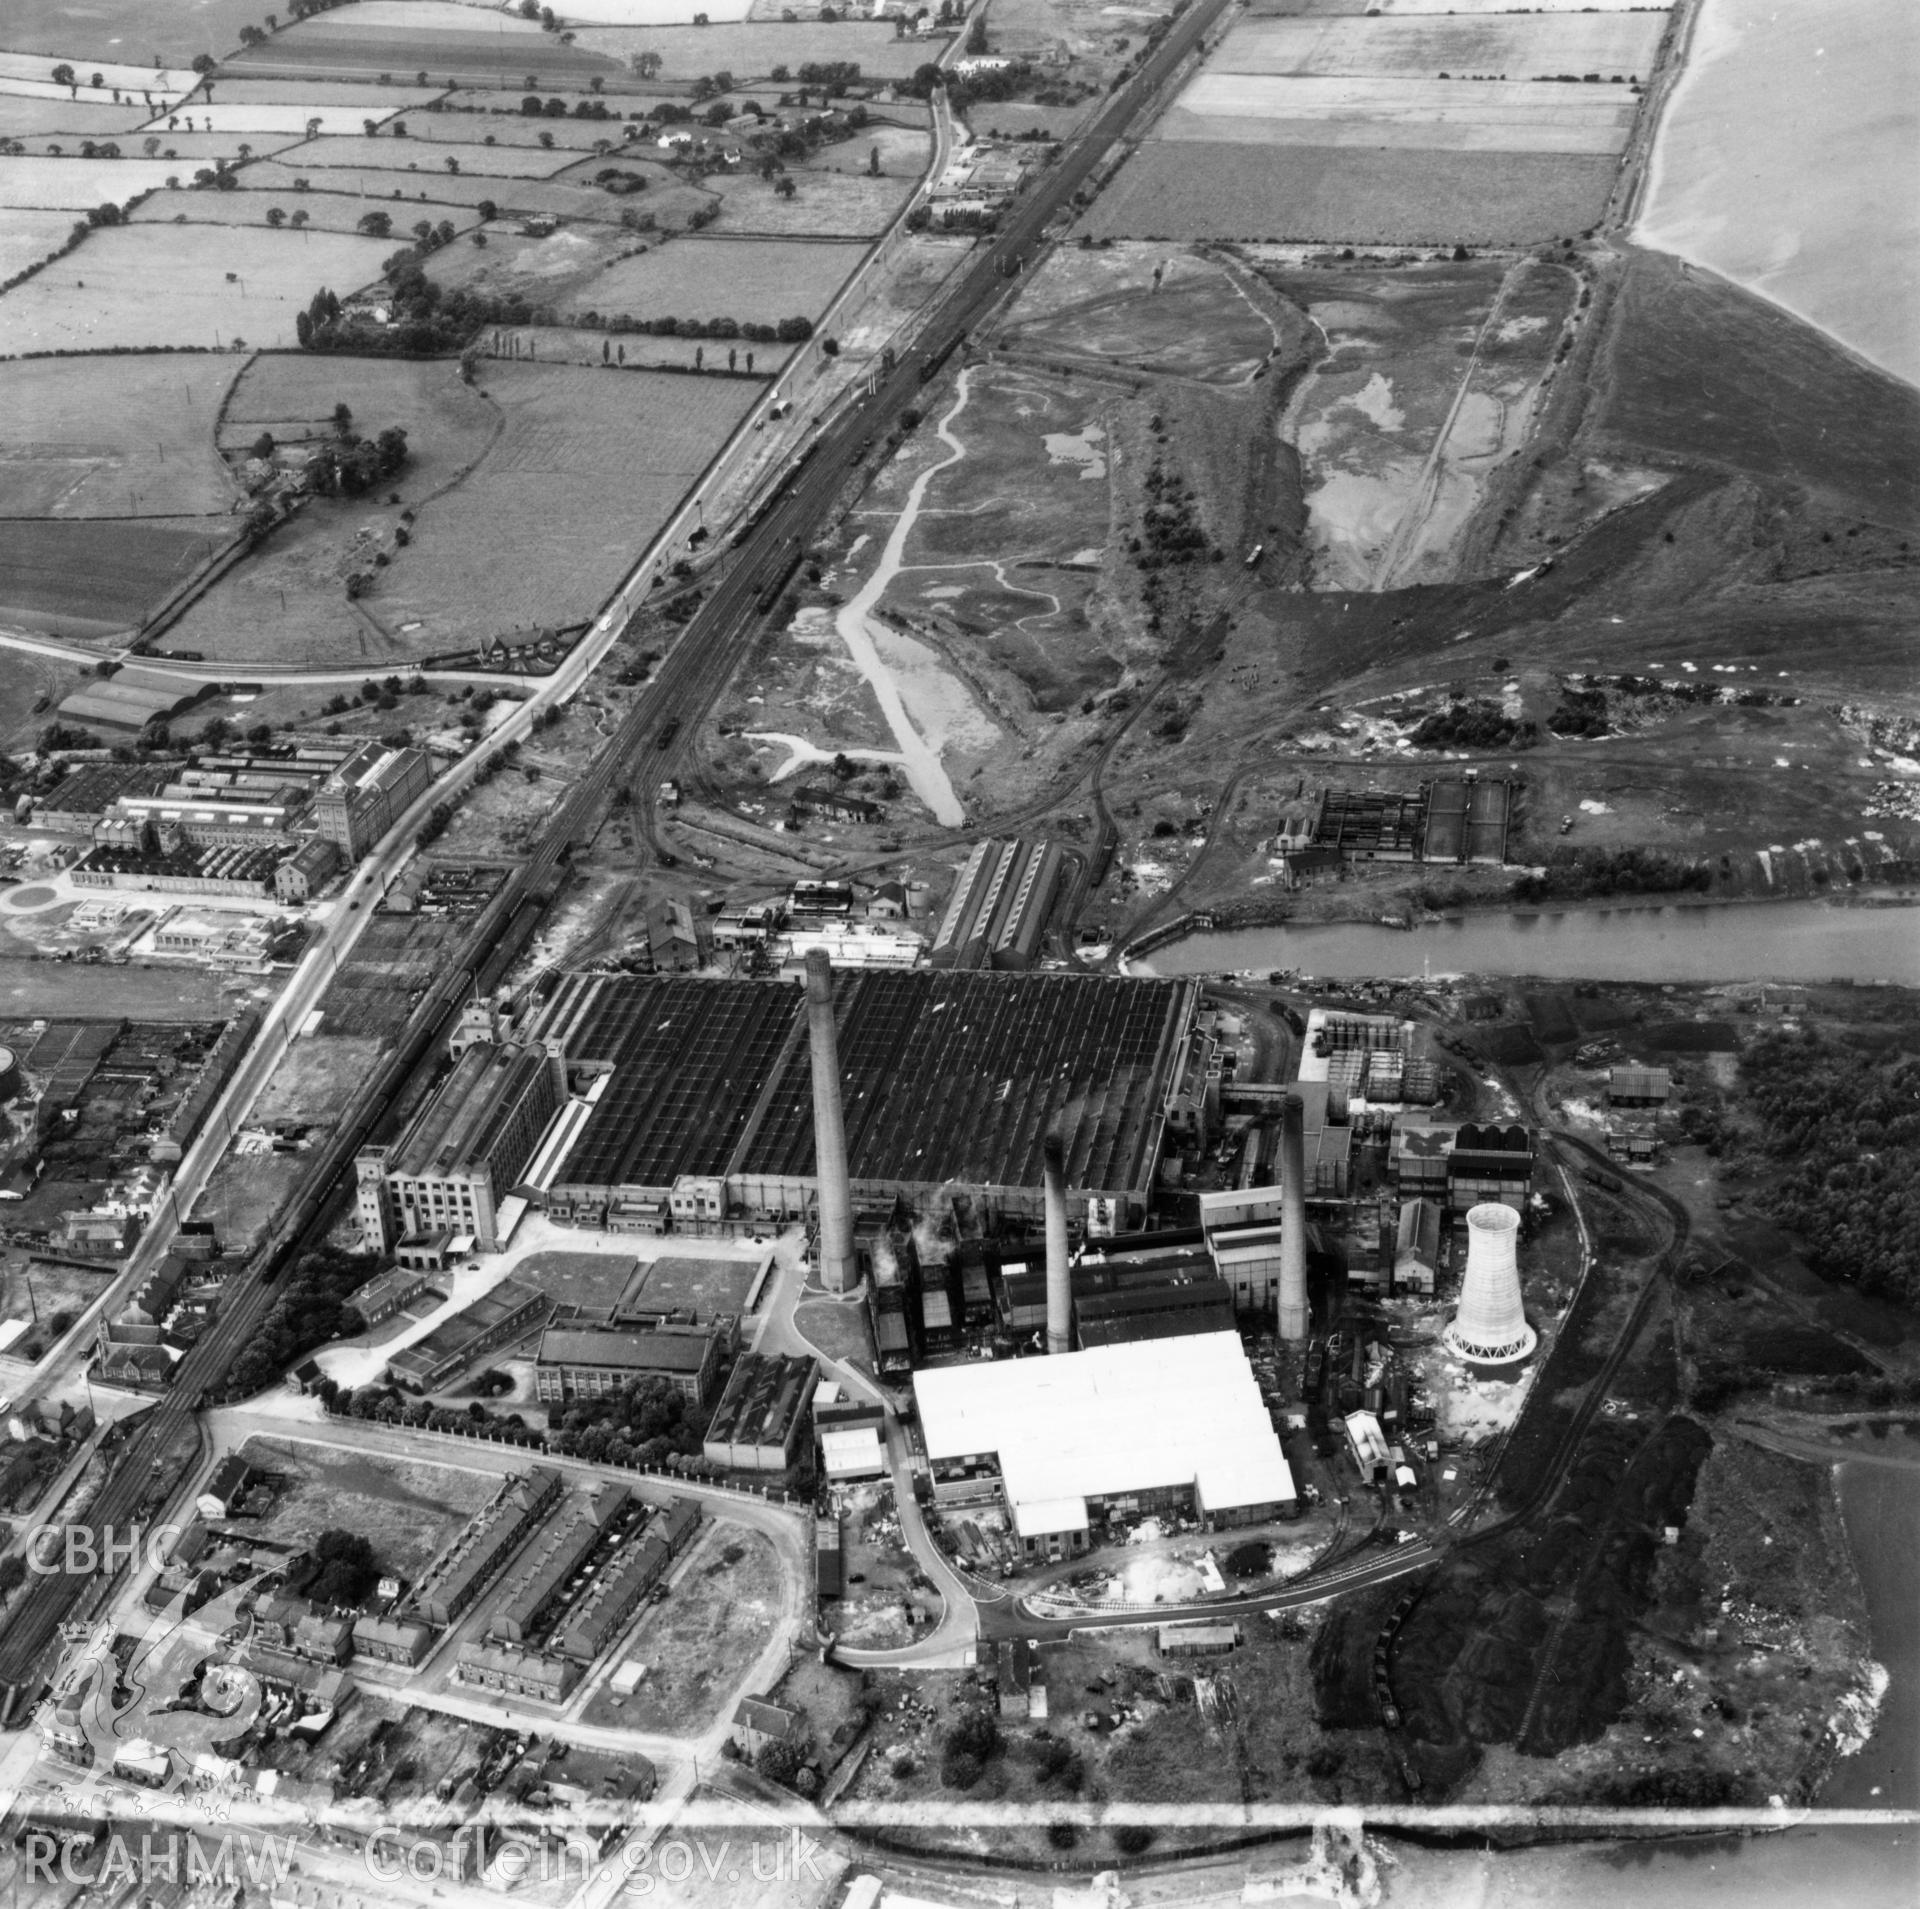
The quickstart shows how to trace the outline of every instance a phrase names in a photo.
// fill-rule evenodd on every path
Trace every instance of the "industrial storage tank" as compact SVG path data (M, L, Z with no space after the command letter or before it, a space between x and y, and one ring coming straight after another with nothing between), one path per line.
M0 1105L10 1104L19 1097L21 1090L18 1057L12 1048L0 1045Z

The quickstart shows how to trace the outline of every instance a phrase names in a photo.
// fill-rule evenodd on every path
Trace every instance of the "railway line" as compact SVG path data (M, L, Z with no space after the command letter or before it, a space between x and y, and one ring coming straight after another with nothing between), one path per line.
M805 543L877 437L891 429L1034 256L1054 220L1226 9L1227 0L1192 0L1126 83L1017 206L1005 229L981 249L932 319L869 395L823 428L736 548L656 673L550 819L534 851L477 919L448 973L418 1005L391 1052L351 1102L292 1204L247 1269L232 1280L219 1316L181 1361L172 1385L119 1451L84 1521L97 1535L125 1529L152 1497L164 1460L204 1398L212 1396L274 1302L274 1285L294 1256L324 1229L352 1160L466 997L491 985L529 940L574 855L591 842L619 784L632 777L636 828L662 857L653 804L658 779L671 773L803 554ZM62 1571L38 1576L12 1606L0 1642L0 1728L19 1726L45 1683L64 1624L108 1587L96 1574Z

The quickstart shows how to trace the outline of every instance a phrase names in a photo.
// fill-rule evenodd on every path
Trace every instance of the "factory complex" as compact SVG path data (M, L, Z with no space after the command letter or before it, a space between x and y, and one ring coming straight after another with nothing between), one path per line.
M531 1203L563 1223L627 1233L734 1234L820 1218L830 1285L849 1286L855 1275L851 1214L964 1209L973 1225L1039 1218L1042 1140L1060 1134L1079 1215L1105 1212L1142 1224L1177 1100L1189 1087L1196 985L1184 982L937 970L830 972L816 953L823 982L569 973L525 1000L482 1003L462 1019L454 1070L394 1143L358 1155L362 1228L388 1251L433 1234L496 1246ZM837 1124L847 1206L844 1224L816 1164L816 1134ZM823 1053L834 1088L825 1121L816 1094Z
M1240 1340L1231 1330L1095 1347L1059 1356L937 1368L916 1374L914 1391L937 1504L1000 1496L1028 1557L1060 1557L1084 1552L1109 1518L1161 1512L1192 1517L1211 1528L1253 1524L1293 1514L1296 1488Z

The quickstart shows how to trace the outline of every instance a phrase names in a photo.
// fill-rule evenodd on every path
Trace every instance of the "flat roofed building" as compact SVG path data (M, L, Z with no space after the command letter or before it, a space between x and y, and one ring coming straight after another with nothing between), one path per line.
M565 1100L565 1078L559 1065L541 1046L481 1043L466 1049L443 1084L392 1146L363 1152L360 1203L363 1228L373 1231L383 1252L407 1235L444 1231L471 1234L484 1252L499 1248L499 1207L533 1156L544 1131Z
M484 1356L529 1334L546 1320L554 1304L549 1296L529 1283L510 1276L414 1343L390 1356L386 1373L393 1383L420 1393L438 1390Z
M665 1326L650 1328L602 1328L550 1327L542 1334L536 1365L536 1396L549 1404L577 1398L596 1398L617 1393L636 1380L651 1378L665 1379L694 1405L705 1406L712 1396L720 1359L720 1334L713 1326Z
M1225 1331L1091 1349L1062 1355L924 1370L913 1379L923 1440L939 1499L941 1484L996 1472L1016 1533L1029 1555L1066 1555L1086 1548L1093 1526L1110 1518L1163 1509L1188 1511L1210 1526L1232 1526L1288 1515L1296 1504L1294 1483L1238 1335Z

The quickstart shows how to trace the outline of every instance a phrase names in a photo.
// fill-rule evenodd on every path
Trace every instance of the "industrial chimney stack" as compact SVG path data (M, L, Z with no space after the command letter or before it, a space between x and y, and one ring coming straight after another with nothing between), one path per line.
M1067 1353L1071 1348L1071 1279L1068 1250L1068 1226L1063 1145L1057 1136L1048 1135L1043 1144L1047 1314L1046 1351L1050 1355Z
M1461 1358L1483 1367L1513 1365L1529 1357L1538 1338L1525 1319L1517 1258L1518 1214L1504 1204L1484 1203L1471 1208L1466 1216L1468 1252L1460 1299L1453 1321L1443 1335L1444 1343Z
M1306 1269L1306 1247L1304 1135L1304 1107L1299 1094L1287 1094L1282 1105L1281 1180L1282 1202L1281 1273L1277 1312L1277 1330L1280 1341L1295 1344L1305 1341L1309 1333L1309 1310Z
M820 1275L828 1291L846 1291L856 1283L857 1273L852 1230L852 1212L830 961L823 950L813 949L806 956L806 981L818 1188Z

